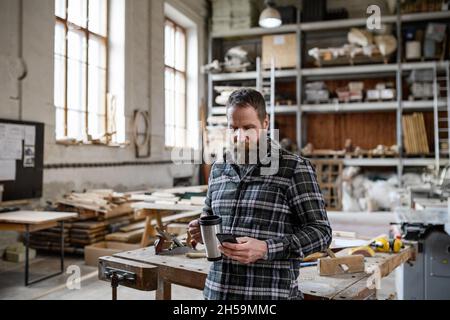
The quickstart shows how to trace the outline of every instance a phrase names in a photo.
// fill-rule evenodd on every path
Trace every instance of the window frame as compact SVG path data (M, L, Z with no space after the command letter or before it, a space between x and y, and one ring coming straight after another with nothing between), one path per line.
M89 46L89 41L91 36L104 45L105 51L105 92L103 92L103 96L105 109L105 124L104 122L105 130L104 135L108 137L109 117L108 110L109 74L109 41L110 5L109 0L105 0L106 8L106 28L104 36L93 31L89 30L89 0L86 0L86 28L69 21L69 0L65 0L65 18L59 17L55 12L55 28L58 24L63 26L65 36L64 53L63 57L64 61L64 107L64 138L75 139L79 140L79 137L72 137L68 136L68 122L69 124L68 113L69 109L68 104L68 71L69 67L68 36L70 28L77 30L77 32L83 33L86 40L85 61L85 81L84 85L86 90L84 105L85 126L84 131L85 136L89 138Z
M184 129L185 131L184 136L184 140L182 144L181 148L185 148L188 147L187 142L187 123L188 119L187 115L188 109L188 95L187 91L188 85L188 70L187 66L188 60L188 34L187 29L179 24L169 17L165 16L164 23L164 28L166 27L167 23L171 24L174 29L176 34L177 31L181 31L184 36L185 41L184 52L184 71L177 69L176 66L172 67L166 64L166 49L164 44L164 75L165 75L168 68L173 72L175 80L177 74L181 74L184 79L184 98L185 114ZM164 143L166 150L177 148L176 143L176 131L177 127L176 126L173 128L174 132L175 145L173 146L167 144L167 138L168 137L164 136ZM164 132L166 132L167 127L166 118L164 124ZM176 44L176 37L174 37L175 44ZM166 80L164 76L164 83ZM164 86L164 92L166 89ZM165 38L164 43L165 45ZM177 46L175 45L174 48Z

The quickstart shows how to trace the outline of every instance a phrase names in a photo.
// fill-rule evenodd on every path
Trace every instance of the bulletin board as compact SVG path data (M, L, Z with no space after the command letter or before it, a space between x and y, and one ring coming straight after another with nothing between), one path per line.
M0 119L0 191L3 185L3 194L2 201L8 201L39 198L42 196L43 176L44 134L44 124L40 123L9 120Z

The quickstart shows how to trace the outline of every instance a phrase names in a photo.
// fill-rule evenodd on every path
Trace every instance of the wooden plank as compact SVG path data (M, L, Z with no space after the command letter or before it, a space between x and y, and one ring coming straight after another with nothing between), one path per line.
M366 277L366 273L344 274L332 276L320 276L317 271L317 267L309 267L300 269L299 287L306 299L315 300L319 299L330 300L334 298L339 293Z
M140 241L144 232L144 229L140 229L142 230L137 230L130 232L125 233L121 232L114 233L106 235L105 238L108 241L114 241L130 243L136 243Z
M6 213L0 214L0 223L4 223L31 224L42 224L51 222L60 221L76 218L78 215L77 213L59 212L50 212L28 211L18 211L16 212Z
M120 231L123 232L129 232L144 229L145 227L145 221L137 223L134 224L131 224L127 226L120 228Z
M317 267L308 267L300 269L300 288L307 298L312 299L334 299L340 296L350 299L356 298L361 299L366 299L372 294L373 290L369 290L363 285L357 283L362 280L366 281L370 275L363 272L351 274L343 274L332 276L320 276L317 271ZM414 248L409 247L396 254L388 253L381 253L377 252L374 257L365 258L365 264L366 270L375 267L379 268L381 277L385 277L402 264L414 257ZM346 255L349 249L344 249L337 253L338 256Z
M202 211L200 210L195 210L197 211L193 211L177 214L173 214L161 218L162 223L165 224L179 220L188 218L192 218L200 215ZM143 210L138 214L140 217L145 216L154 214L149 210ZM151 221L151 225L157 225L157 219L152 219ZM145 221L139 224L140 226L141 224L144 229L145 225ZM122 230L126 231L128 227L125 227L120 229ZM136 226L131 228L134 229L138 227L137 223Z
M419 116L420 120L420 124L421 136L423 144L424 150L422 151L426 154L429 154L430 151L428 142L426 129L425 125L425 121L423 113L420 113Z
M402 117L403 135L404 147L407 154L411 153L411 148L409 136L409 128L406 120L406 116L404 116Z
M376 298L376 288L373 286L368 286L367 277L365 277L343 290L333 297L333 300L367 300Z
M199 193L206 192L208 188L208 186L206 185L201 185L199 186L181 187L166 189L160 190L161 192L168 193L176 194L193 193Z
M5 223L0 223L0 231L9 231L22 232L26 232L26 224ZM29 230L30 232L34 232L47 229L56 227L57 226L57 222L47 222L49 223L44 223L36 225L29 225Z
M373 266L377 265L379 267L382 277L385 277L395 270L399 266L410 260L413 260L415 255L415 248L411 247L404 248L400 253L395 254L391 253L376 253L375 257L370 259L367 264L369 266Z
M152 225L151 224L152 217L151 216L147 216L146 218L144 230L141 237L141 247L147 247L148 245L148 240L151 235L154 236L156 236L156 231Z
M131 206L132 208L137 210L142 209L154 210L173 211L189 211L202 210L204 206L202 205L197 205L175 204L153 203L147 202L136 202L138 203L133 203Z

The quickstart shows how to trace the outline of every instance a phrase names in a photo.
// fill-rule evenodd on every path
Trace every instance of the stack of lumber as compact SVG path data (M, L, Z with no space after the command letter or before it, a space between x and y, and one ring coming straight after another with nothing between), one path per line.
M41 250L52 251L60 251L61 245L61 231L59 226L54 228L48 229L36 232L31 233L30 238L30 246L35 249ZM76 250L70 245L70 228L66 222L64 229L64 248L66 253L72 253Z
M84 193L71 193L65 196L60 200L56 202L58 211L79 212L79 217L65 223L64 228L64 240L65 252L72 253L82 254L85 246L104 241L107 234L117 232L121 228L136 222L138 218L134 218L134 211L131 207L128 195L120 194L114 192L110 190L95 190ZM33 233L31 237L31 243L33 248L50 251L59 251L61 246L60 241L60 228L55 228Z
M151 193L139 194L131 194L129 200L132 201L136 201L153 203L158 204L177 205L175 204L196 205L202 205L204 204L207 188L207 186L197 186L195 187L182 187L170 189L159 190Z
M97 218L101 220L122 216L131 212L132 210L129 202L129 198L125 195L116 193L111 190L95 190L84 193L71 193L65 196L61 199L57 201L58 206L58 210L67 211L77 211L81 220L88 220L93 218Z
M126 226L135 221L132 215L125 216L101 221L88 221L76 222L71 224L70 234L71 240L71 244L76 247L90 245L105 240L105 236L110 233L115 232L122 227Z
M422 113L415 113L411 115L403 115L402 119L404 138L404 144L406 153L415 155L420 154L429 154L429 147L425 125L424 117Z

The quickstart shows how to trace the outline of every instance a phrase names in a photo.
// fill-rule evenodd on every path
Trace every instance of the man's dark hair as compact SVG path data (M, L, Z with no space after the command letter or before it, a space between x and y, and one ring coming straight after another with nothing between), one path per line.
M234 91L231 95L228 100L227 105L227 113L230 107L253 107L256 111L258 115L259 120L263 123L267 116L266 103L264 98L261 93L252 89L245 88Z

